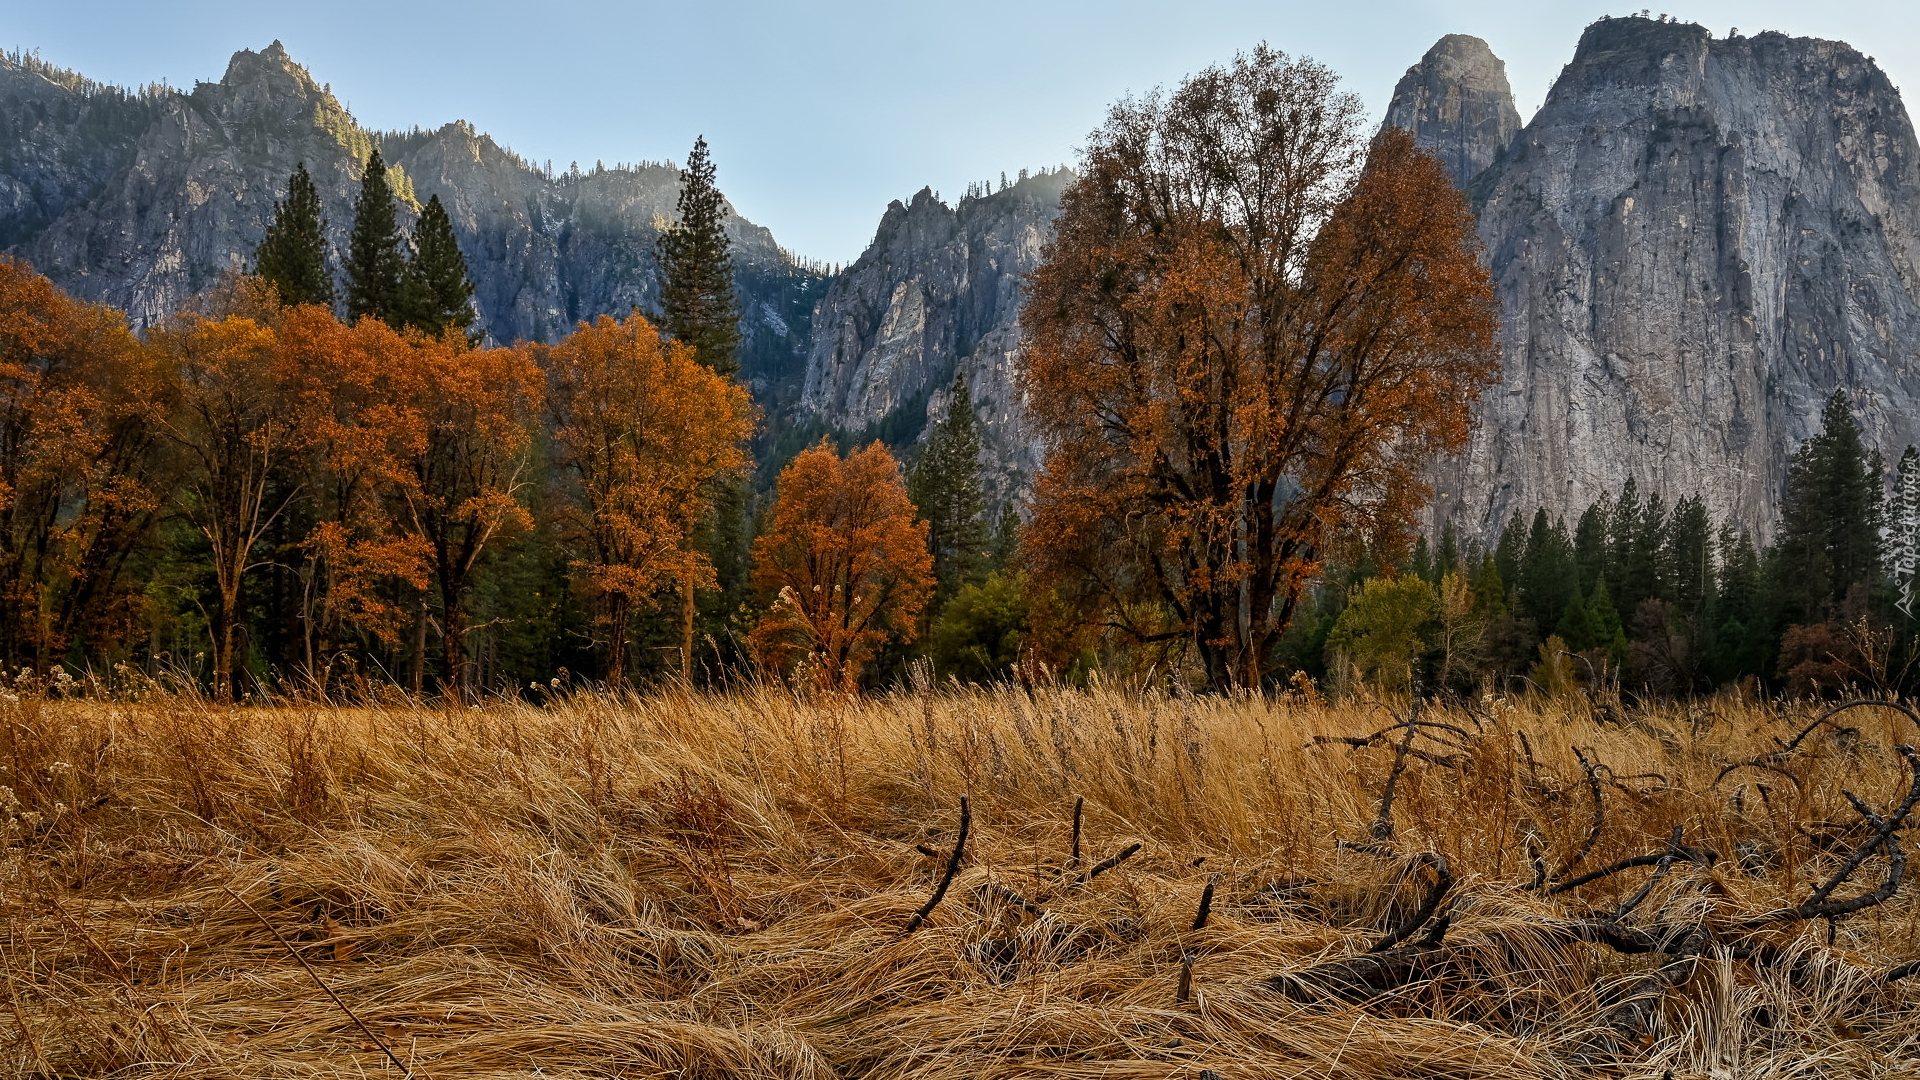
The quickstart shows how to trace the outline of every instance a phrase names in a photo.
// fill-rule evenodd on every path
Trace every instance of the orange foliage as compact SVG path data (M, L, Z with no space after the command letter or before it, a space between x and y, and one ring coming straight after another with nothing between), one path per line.
M1430 459L1465 445L1473 400L1497 372L1495 304L1466 203L1437 162L1394 129L1365 146L1357 101L1335 93L1330 71L1263 49L1192 78L1170 97L1120 104L1091 142L1081 179L1067 193L1046 262L1037 272L1020 320L1027 333L1026 382L1034 421L1050 445L1025 546L1036 575L1089 624L1141 642L1183 643L1195 650L1211 686L1255 685L1328 545L1342 530L1402 530L1428 494L1421 477Z
M325 658L342 645L342 636L352 629L392 646L414 613L401 599L427 590L430 550L420 537L403 530L392 514L391 492L406 480L405 464L424 447L426 425L416 396L404 393L420 363L411 356L423 343L370 319L346 327L324 308L308 305L287 309L280 324L277 345L280 368L286 372L297 418L310 452L306 497L314 519L303 546L311 557L297 568L302 583L306 659L309 679L318 679Z
M663 585L673 582L710 583L713 570L692 544L694 530L712 503L714 481L745 468L744 441L751 435L754 413L747 390L695 361L693 351L679 342L663 342L656 328L636 313L623 322L603 315L551 348L536 348L536 356L550 379L554 447L572 488L564 528L580 555L572 563L609 634L607 678L615 686L624 680L631 613L654 602Z
M168 383L164 365L132 335L119 311L72 301L24 263L0 255L0 653L27 658L41 671L80 640L98 654L123 643L137 630L144 606L136 584L127 580L126 561L151 530L169 487L163 463L152 453L157 419L167 409Z
M520 498L536 473L530 455L535 421L544 395L540 373L526 348L470 349L455 335L433 340L409 334L403 365L393 377L393 405L418 423L396 469L392 512L400 533L425 547L440 603L443 670L448 690L464 695L472 689L465 642L469 595L478 579L481 560L499 540L528 527L532 518Z
M756 588L772 606L749 637L756 654L769 668L834 691L852 692L865 665L889 636L911 641L918 616L934 587L927 523L917 521L896 461L878 441L842 460L825 441L799 455L782 471L766 531L754 544Z
M189 312L151 338L167 353L177 373L179 406L162 427L185 461L184 479L174 493L181 515L206 541L217 600L212 610L214 696L228 700L234 693L233 668L243 586L250 572L265 564L260 542L296 497L273 482L308 444L287 389L287 373L278 358L276 327L255 314L227 314L221 317Z

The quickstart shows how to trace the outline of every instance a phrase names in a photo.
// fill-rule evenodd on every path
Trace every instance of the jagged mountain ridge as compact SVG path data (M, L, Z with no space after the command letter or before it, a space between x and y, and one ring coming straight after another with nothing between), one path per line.
M0 247L25 259L73 294L122 307L140 325L163 319L229 271L246 267L295 164L304 160L323 198L335 251L344 251L363 162L375 144L394 169L397 190L414 209L432 193L442 196L471 269L482 320L495 340L552 340L582 318L656 306L655 224L674 213L679 173L665 164L547 174L461 121L410 133L367 132L276 42L260 52L238 51L221 80L181 91L161 86L136 93L96 84L21 56L0 60ZM747 338L742 371L765 397L791 396L804 353L811 315L825 276L788 258L767 230L729 211L728 230L734 244Z
M1440 470L1435 516L1488 536L1512 513L1573 513L1630 478L1669 500L1701 493L1713 515L1765 537L1771 532L1791 451L1814 431L1822 402L1836 389L1848 390L1869 443L1894 460L1920 429L1920 147L1899 94L1873 62L1846 44L1769 33L1719 40L1695 24L1617 17L1590 25L1541 109L1469 184L1502 309L1503 380L1483 397L1471 449ZM1435 147L1458 146L1462 135L1439 126L1415 134Z
M1019 342L1017 318L1026 274L1038 265L1062 194L1074 175L1063 169L1027 177L999 191L968 197L952 208L924 188L907 203L890 203L867 250L831 282L817 309L800 402L802 413L842 430L869 429L898 417L897 427L914 433L945 414L956 372L966 376L981 422L983 465L996 502L1017 494L1041 464L1041 448L1025 423L1016 365Z

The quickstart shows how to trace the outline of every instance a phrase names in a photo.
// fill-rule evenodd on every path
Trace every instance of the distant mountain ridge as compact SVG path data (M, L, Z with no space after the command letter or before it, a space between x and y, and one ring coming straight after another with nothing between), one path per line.
M163 319L230 270L245 268L296 163L304 160L321 193L335 250L344 250L363 161L376 143L395 172L396 189L414 209L432 193L445 202L474 278L481 319L495 340L551 340L591 315L653 309L658 301L654 247L658 224L675 212L678 170L663 164L547 174L462 122L403 133L368 132L276 42L261 51L238 51L221 80L182 91L161 86L137 93L97 84L26 57L0 58L0 248L24 258L73 294L122 307L140 325ZM733 214L729 220L746 317L743 374L768 397L790 397L805 353L812 310L826 275L791 258L765 229Z

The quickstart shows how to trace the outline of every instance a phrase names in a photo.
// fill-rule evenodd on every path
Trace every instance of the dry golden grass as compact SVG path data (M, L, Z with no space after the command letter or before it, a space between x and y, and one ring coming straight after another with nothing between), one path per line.
M1715 928L1802 900L1863 835L1842 788L1886 813L1910 783L1894 744L1920 737L1897 711L1857 708L1777 764L1714 779L1726 764L1774 751L1814 713L1730 701L1610 716L1582 704L1491 701L1427 714L1468 734L1429 741L1396 782L1394 853L1440 852L1456 876L1444 974L1364 1001L1290 1000L1261 981L1363 952L1421 901L1428 878L1404 859L1335 848L1335 840L1368 841L1395 747L1311 743L1315 736L1364 735L1392 723L1384 707L1074 692L959 691L815 703L768 691L728 697L680 694L457 709L41 700L0 703L5 991L0 1038L8 1076L397 1076L401 1073L247 908L256 909L402 1064L419 1077L1170 1078L1644 1076L1911 1077L1920 1067L1916 991L1879 975L1920 953L1914 887L1837 924L1794 922L1741 940L1777 947L1759 959L1705 939L1656 983L1647 976L1671 960L1554 939L1547 922L1612 910L1652 875L1641 867L1552 898L1530 891L1529 837L1556 868L1584 844L1594 809L1575 746L1604 767L1605 827L1581 870L1662 848L1673 825L1722 861L1672 866L1630 922ZM900 933L940 878L968 794L972 832L954 885L915 934ZM1139 854L1078 888L1066 863L1075 798L1085 798L1083 868L1139 842ZM1877 853L1837 896L1870 891L1888 872ZM1208 926L1191 929L1207 881L1218 889Z

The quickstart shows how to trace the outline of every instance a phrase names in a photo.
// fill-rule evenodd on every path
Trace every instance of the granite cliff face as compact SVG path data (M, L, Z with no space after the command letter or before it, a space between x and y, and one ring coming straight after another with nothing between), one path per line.
M395 187L411 208L435 193L445 202L474 277L482 322L496 340L553 339L582 318L655 306L654 223L674 211L679 174L668 164L554 173L536 169L462 122L408 133L369 133L276 42L265 50L237 52L220 83L199 83L189 93L162 87L136 93L101 86L23 57L0 62L0 244L76 295L114 304L142 325L166 317L229 270L247 265L295 164L304 160L323 197L335 249L344 251L363 162L376 144L394 170ZM766 393L796 381L823 275L793 263L764 228L730 217L748 338L743 370Z
M813 316L813 335L800 402L803 413L834 428L857 431L895 421L894 427L917 432L929 418L943 417L956 372L965 373L981 420L984 464L996 500L1021 489L1040 463L1040 447L1026 427L1015 372L1019 335L1017 319L1025 274L1037 266L1071 171L1036 175L993 193L965 198L954 209L923 188L908 204L890 204L867 251L833 280Z
M1384 124L1408 130L1422 146L1440 157L1455 180L1463 188L1488 166L1522 127L1503 64L1481 38L1455 34L1442 37L1396 84Z
M1717 41L1700 26L1628 17L1591 25L1539 112L1470 186L1502 307L1504 378L1482 400L1472 449L1442 470L1435 516L1484 533L1497 530L1511 512L1573 512L1632 477L1669 498L1700 492L1713 513L1768 535L1790 454L1814 429L1822 402L1837 388L1848 389L1869 442L1893 458L1920 433L1920 146L1898 93L1874 63L1846 44L1766 34ZM1419 115L1411 101L1389 115Z

